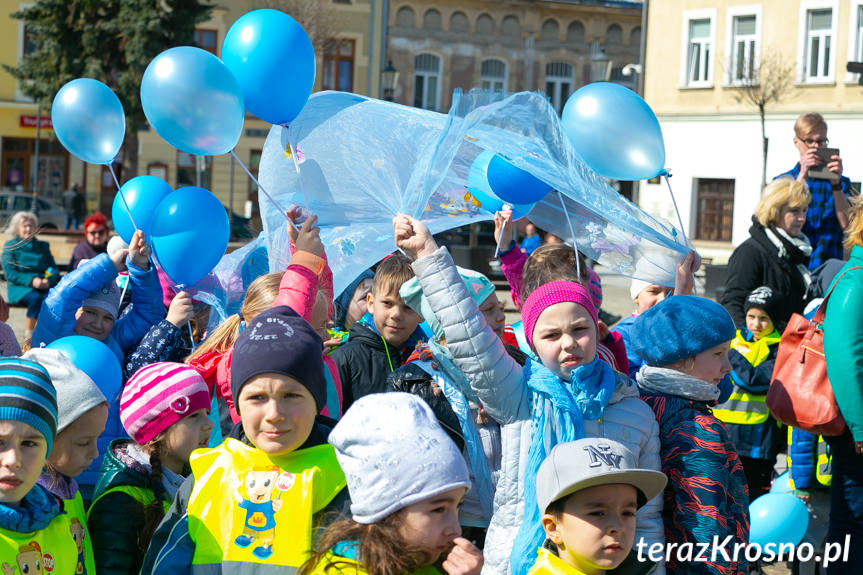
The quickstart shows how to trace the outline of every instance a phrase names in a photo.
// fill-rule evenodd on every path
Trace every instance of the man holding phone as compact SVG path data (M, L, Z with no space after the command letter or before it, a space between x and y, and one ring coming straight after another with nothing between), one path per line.
M852 192L850 179L843 176L843 164L837 148L828 148L827 125L820 113L804 113L796 120L794 128L795 132L794 143L800 154L800 160L794 168L778 177L789 176L806 183L812 198L808 209L806 222L802 230L813 246L808 269L813 270L830 258L844 259L842 230L849 224L849 204L847 198Z

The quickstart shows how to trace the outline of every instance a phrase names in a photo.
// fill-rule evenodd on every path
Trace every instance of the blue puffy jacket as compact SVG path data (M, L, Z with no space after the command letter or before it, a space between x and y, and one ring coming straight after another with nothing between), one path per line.
M74 335L75 313L89 296L115 279L119 273L106 252L70 271L49 294L41 308L37 325L32 338L32 348L46 345L63 337ZM125 355L130 352L153 325L159 322L165 314L161 290L155 266L146 271L139 268L127 257L126 263L130 278L131 304L129 311L115 321L112 331L104 342L117 356L122 367ZM119 418L119 397L109 398L109 414L105 431L97 441L100 456L77 479L85 499L89 499L96 481L102 457L112 440L126 436Z

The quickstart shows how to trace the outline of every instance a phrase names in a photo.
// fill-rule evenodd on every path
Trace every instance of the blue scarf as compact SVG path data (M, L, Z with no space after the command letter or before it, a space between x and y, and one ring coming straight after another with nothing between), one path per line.
M561 379L538 362L528 361L524 369L527 384L532 392L532 434L524 480L524 517L514 543L510 558L510 572L514 575L526 575L535 559L536 550L543 545L545 537L536 498L536 477L541 463L555 445L584 438L584 421L600 419L613 394L616 384L615 372L608 364L596 357L593 362L576 368L572 373L570 383Z
M57 499L45 488L37 484L27 493L17 506L5 504L0 504L0 527L12 531L20 533L27 533L47 528L50 523L61 511Z

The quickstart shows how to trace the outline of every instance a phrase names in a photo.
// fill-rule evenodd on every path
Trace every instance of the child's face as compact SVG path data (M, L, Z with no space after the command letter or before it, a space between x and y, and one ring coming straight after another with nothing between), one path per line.
M81 474L98 456L97 439L104 431L108 414L108 405L105 403L92 408L69 425L56 436L48 462L58 471L66 476L74 478Z
M387 343L393 347L399 347L406 342L421 321L421 317L406 304L397 291L384 294L374 291L367 296L368 306L374 320L374 324L378 331Z
M677 363L675 369L700 380L718 385L721 381L732 369L728 358L728 354L730 350L730 340L725 342L704 351L694 356L693 361L689 362L685 360Z
M325 294L321 291L318 291L312 310L311 320L309 323L322 340L325 341L330 339L326 331L328 320L329 305Z
M774 325L768 314L764 310L752 307L748 310L745 317L746 327L753 335L755 340L768 335L774 330Z
M590 315L584 307L573 302L561 302L547 307L539 316L535 324L532 341L535 352L545 367L563 379L568 381L573 370L577 367L592 362L596 354L596 328Z
M35 485L42 471L47 456L47 442L44 436L31 426L21 422L10 420L0 420L0 503L13 505L17 505L23 498Z
M452 544L453 540L461 535L461 529L458 518L458 507L466 492L466 488L459 487L405 507L401 512L403 516L403 520L399 527L399 533L404 542L425 551L427 555L424 559L424 565L430 565L436 562L442 554L447 553Z
M609 484L586 488L569 496L565 502L563 512L558 519L549 513L542 516L542 523L547 536L557 545L560 559L587 575L592 575L615 568L628 556L634 542L637 505L637 491L634 486L625 484Z
M208 415L209 409L199 409L175 423L166 431L163 441L164 448L161 457L163 465L176 473L182 473L183 469L188 462L191 454L195 449L206 448L209 441L210 433L214 426Z
M87 306L79 308L76 313L76 321L73 330L75 334L85 336L91 337L100 341L105 341L112 330L115 321L113 316L106 311L99 308Z
M345 329L350 329L351 326L362 318L369 309L367 300L370 290L368 282L362 281L356 288L351 300L346 314L345 323Z
M311 432L317 412L315 401L308 389L296 380L285 375L273 373L264 373L251 378L240 390L237 404L245 434L254 445L269 455L277 456L289 453L304 443Z
M639 314L651 308L665 299L668 295L671 289L667 287L653 284L643 289L634 300Z
M494 292L482 303L479 309L485 317L486 321L491 328L499 337L503 336L506 320L505 314L503 308L502 301L501 303Z

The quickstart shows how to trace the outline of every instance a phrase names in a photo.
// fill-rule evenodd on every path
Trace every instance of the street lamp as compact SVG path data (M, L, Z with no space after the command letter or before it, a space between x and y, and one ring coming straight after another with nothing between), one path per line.
M382 91L384 100L389 101L393 101L395 90L398 80L399 72L394 68L391 60L389 60L387 65L381 72Z
M612 61L601 47L598 41L594 40L591 50L590 59L590 76L591 81L607 81L610 77L612 65Z

